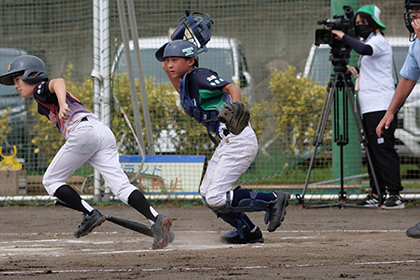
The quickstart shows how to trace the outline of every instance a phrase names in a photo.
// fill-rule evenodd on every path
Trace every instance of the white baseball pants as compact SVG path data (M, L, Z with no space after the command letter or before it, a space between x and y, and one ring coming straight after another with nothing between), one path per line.
M249 124L238 136L231 133L222 139L209 162L204 178L200 187L200 194L205 197L207 204L213 209L224 207L226 204L226 193L231 190L232 187L240 176L246 171L257 155L258 149L258 142L255 133Z
M43 179L43 184L50 196L54 196L55 191L61 186L66 184L66 180L79 168L86 162L89 162L103 177L110 189L123 203L127 204L129 195L137 188L130 183L119 161L119 155L116 146L116 140L111 130L104 124L91 116L87 121L80 122L70 134L66 142L60 149L45 172Z

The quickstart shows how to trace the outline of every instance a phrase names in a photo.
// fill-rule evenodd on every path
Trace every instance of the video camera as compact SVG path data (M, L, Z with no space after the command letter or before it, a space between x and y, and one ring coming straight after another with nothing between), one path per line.
M332 19L328 19L317 21L318 25L324 25L330 29L316 29L315 44L317 47L321 44L329 44L331 47L334 43L334 41L337 41L332 34L331 30L341 30L345 33L355 38L354 21L354 13L352 7L348 6L342 6L345 13L344 15L335 15Z
M329 44L331 47L331 54L330 59L334 67L335 72L346 72L346 66L349 61L351 49L344 41L334 38L334 34L330 30L341 30L348 35L355 37L354 18L354 13L352 7L348 6L342 6L345 13L344 15L336 15L331 19L327 19L319 21L318 22L319 25L324 25L330 29L317 29L316 32L315 45L318 46L321 44Z

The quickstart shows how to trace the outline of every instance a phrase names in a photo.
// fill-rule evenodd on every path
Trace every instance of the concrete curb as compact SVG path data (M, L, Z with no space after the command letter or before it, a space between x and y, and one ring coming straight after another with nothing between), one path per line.
M46 195L27 195L23 196L0 196L0 202L4 202L9 201L17 202L22 201L22 202L35 201L53 202L57 198ZM178 194L174 195L170 194L171 195L145 195L148 200L153 201L178 200L201 200L201 196L197 194ZM339 199L339 193L335 194L306 194L304 197L305 200L311 200L334 201ZM401 196L403 200L420 200L420 193L402 193ZM362 200L365 198L366 194L351 194L346 196L346 200L353 201ZM95 196L91 195L82 195L81 197L85 200L93 200ZM110 201L114 201L119 200L114 196L110 196ZM295 201L297 196L292 194L290 200Z

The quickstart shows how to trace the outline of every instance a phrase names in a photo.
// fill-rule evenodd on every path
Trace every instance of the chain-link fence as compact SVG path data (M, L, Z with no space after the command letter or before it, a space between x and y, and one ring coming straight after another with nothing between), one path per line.
M111 74L111 99L110 125L116 137L121 155L121 161L129 175L136 178L136 183L147 191L196 193L203 173L215 147L207 136L207 131L184 114L178 99L153 53L168 39L169 31L177 27L178 20L186 11L208 13L214 21L211 40L208 45L208 51L199 55L200 66L214 69L223 77L241 87L244 100L252 111L252 125L257 134L260 148L257 158L246 173L238 180L238 184L267 185L289 184L304 185L314 150L313 141L317 131L326 89L332 71L329 44L314 47L315 30L324 27L316 22L344 13L342 5L351 5L355 11L361 6L372 3L365 1L291 1L249 0L217 1L150 1L134 0L134 6L141 61L150 116L151 135L147 135L147 121L142 103L145 99L140 93L141 83L136 66L135 53L131 53L133 67L127 62L123 44L121 12L126 16L122 21L129 22L128 10L119 11L117 1L96 1L107 3L109 26L109 67ZM65 77L68 90L82 101L87 108L94 110L94 88L91 74L94 67L94 37L95 1L6 0L0 2L0 72L6 72L8 63L15 57L22 54L36 55L45 61L50 77ZM38 186L44 171L64 140L55 126L39 115L32 99L22 100L12 87L1 86L0 143L5 160L14 154L13 145L18 149L15 157L27 172L28 185ZM400 114L403 118L396 133L403 177L416 171L420 152L417 115L420 111L415 104L416 89ZM408 32L404 26L403 1L386 0L375 3L382 9L381 20L387 27L385 33L394 50L395 82L400 78L398 74L409 46ZM311 170L311 182L326 181L340 177L338 170L342 157L334 139L332 120L338 116L330 116ZM365 155L358 141L357 131L350 125L349 144L344 146L345 176L355 176L360 183L359 175L367 173ZM147 155L143 166L139 145L134 136L136 123L129 83L129 67L136 80L144 151ZM75 173L74 185L80 183L80 191L86 193L92 192L87 179L94 172L90 166L86 165ZM357 55L352 51L349 64L357 65ZM130 40L134 37L130 24L126 24ZM136 174L140 165L142 175ZM31 194L28 187L23 193ZM35 188L32 193L43 190Z

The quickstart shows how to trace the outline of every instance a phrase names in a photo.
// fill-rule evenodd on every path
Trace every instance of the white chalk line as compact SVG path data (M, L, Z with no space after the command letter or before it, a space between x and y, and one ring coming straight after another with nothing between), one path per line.
M219 270L221 267L199 267L195 268L189 267L171 267L169 268L152 268L148 269L144 268L126 269L96 269L68 270L41 270L19 271L4 271L0 273L0 275L18 275L41 274L52 274L77 273L96 272L100 273L121 272L130 272L137 271L148 272L171 271L200 271ZM350 266L375 266L379 265L402 264L415 264L420 263L420 260L398 260L394 261L374 262L358 262L337 264L337 263L332 264L332 263L327 264L323 263L317 264L311 264L281 265L281 267L290 268L313 267L318 267L331 265ZM242 270L265 269L270 268L270 266L239 266L235 267L229 267L229 269L234 270Z
M405 232L405 230L394 230L362 229L354 229L348 230L344 229L328 230L319 230L313 229L315 230L277 230L274 232L270 232L269 234L299 233L316 233L320 232L327 233L386 233ZM62 233L52 232L46 232L44 233L0 233L0 236L32 236L43 235L50 236L73 235L73 233L66 232ZM212 234L210 233L219 234L223 233L219 231L174 231L175 234L179 233L180 234L184 233L189 234L198 234L203 233ZM112 231L114 232L92 232L88 235L118 235L122 232ZM144 235L140 234L139 236L148 237ZM268 233L268 231L261 231L264 233ZM127 230L127 232L132 232L134 231ZM82 240L81 238L76 240Z
M360 266L371 265L375 266L380 265L399 264L413 264L420 263L420 260L404 260L402 261L393 261L373 262L361 262L349 263L335 264L333 265L337 265L344 266L342 265L353 266ZM303 267L317 267L331 265L329 264L322 263L320 264L313 264L283 265L283 266L288 268Z
M89 237L78 239L68 239L56 237L60 235L65 236L69 233L44 233L44 235L51 235L56 236L52 239L18 240L0 241L0 257L19 255L23 248L30 252L42 255L42 251L49 252L54 249L60 251L64 248L66 243L73 244L83 244L88 243L91 245L99 245L118 244L121 240L115 240L101 241L89 239ZM400 230L283 230L268 234L294 234L298 233L307 234L314 234L316 235L296 236L283 236L279 238L282 240L304 240L315 239L320 235L324 233L401 233L406 231ZM191 249L196 250L211 249L226 248L234 246L249 246L249 244L238 245L226 244L222 244L218 245L214 244L210 245L201 244L199 245L195 244L189 245L184 244L178 248L172 244L175 249L183 250L187 250ZM77 251L82 251L100 254L114 254L122 253L149 252L150 250L114 251L95 249L81 249ZM188 234L196 235L205 234L223 234L218 231L177 231L178 236L182 236ZM41 235L38 233L29 233L16 235L15 233L2 233L1 236L11 236L20 237ZM149 237L140 235L135 239L130 239L122 241L125 243L135 243L151 238ZM89 235L118 235L118 232L94 232ZM261 244L262 247L269 246L269 244ZM174 242L177 243L177 237ZM54 244L53 248L49 247Z
M69 240L56 238L54 239L30 240L19 240L0 242L1 245L14 244L11 246L0 246L0 251L11 249L12 252L0 254L3 257L9 257L15 255L13 251L18 255L25 249L33 250L33 253L43 255L40 251L45 250L45 255L51 256L51 250L62 250L66 247L56 248L44 248L49 243L56 245L59 243L87 243L97 245L117 243L120 241L97 241L86 239ZM195 268L187 267L172 267L170 268L158 268L114 269L102 269L80 270L54 270L56 271L47 270L2 271L0 275L11 275L15 274L24 275L31 274L70 273L97 272L102 273L113 272L128 272L132 271L155 272L167 270L182 271L204 271L221 269L218 267L199 267ZM170 246L162 250L155 250L147 249L133 250L105 251L102 249L85 249L77 250L96 255L116 254L133 253L174 251L176 250L189 250L194 249L199 250L204 249L237 248L249 246L249 244L238 245L226 244L209 246L201 246L204 248L199 248L195 245L178 247L175 245ZM292 233L341 233L345 232L350 233L387 233L404 232L404 230L356 230L284 230L274 232L283 234ZM340 265L355 266L401 264L415 264L420 263L420 260L395 260L397 261L343 263ZM287 268L312 267L328 266L328 263L316 263L314 264L284 264L280 266ZM179 235L186 234L220 233L219 231L178 231ZM242 267L229 267L234 270L269 268L266 266L246 266ZM281 239L307 239L316 238L316 236L306 236L296 237L288 236ZM256 244L251 246L256 247L270 247L274 244ZM118 234L118 232L100 232L96 233L90 233L99 235L106 234ZM18 236L30 236L39 235L39 233L30 233L22 234ZM15 248L18 243L25 244L25 248ZM3 233L2 236L15 236L15 233ZM126 242L137 242L132 240L125 241ZM57 233L52 234L57 236ZM32 249L27 248L32 246Z
M66 244L88 244L89 246L108 245L117 244L121 242L126 243L133 243L142 242L150 237L142 236L144 239L140 238L124 240L125 241L117 240L100 241L87 237L80 239L70 239L60 238L33 240L12 240L0 242L0 258L7 258L25 255L49 256L53 255L58 256L68 253ZM141 249L129 250L123 250L104 248L83 248L72 250L75 255L78 251L94 255L120 254L135 253L156 252L180 250L207 250L229 248L238 248L248 246L252 246L256 248L262 248L278 246L278 244L261 243L255 244L225 244L221 243L208 245L204 244L185 244L177 245L178 241L177 239L168 247L162 250ZM285 241L290 240L309 240L319 238L322 233L400 233L404 230L358 230L288 230L278 231L269 234L288 234L290 235L280 237L280 239ZM180 231L174 232L181 236L188 234L198 235L207 233L216 234L222 234L218 231ZM16 236L12 233L4 233L3 236L12 236L18 237L27 235L28 236L40 235L35 233L20 234ZM90 235L117 235L117 232L95 232ZM295 233L312 234L303 236L289 236ZM43 234L57 236L57 233L51 234L45 233Z

